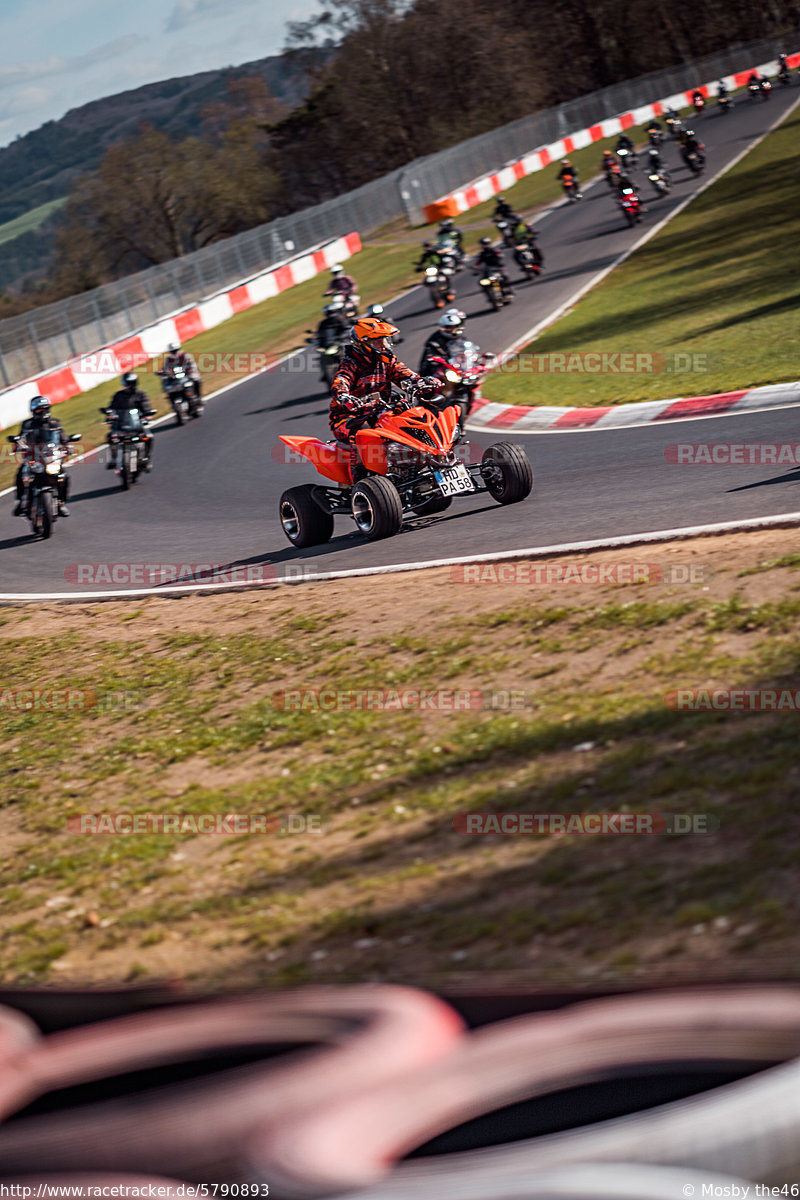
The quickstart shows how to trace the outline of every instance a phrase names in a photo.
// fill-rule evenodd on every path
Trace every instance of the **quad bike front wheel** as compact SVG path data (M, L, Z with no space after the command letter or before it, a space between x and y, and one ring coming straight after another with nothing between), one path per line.
M313 486L306 484L289 489L282 494L279 504L279 514L282 527L289 541L298 548L303 548L326 543L332 535L334 527L334 516L320 507L313 498Z
M360 532L369 540L376 540L392 536L400 530L403 520L402 505L398 491L392 482L383 476L371 476L356 483L352 490L351 500L353 517Z
M521 501L529 495L533 487L533 469L527 455L520 445L507 442L501 442L488 446L483 455L480 469L489 492L498 503L505 505Z

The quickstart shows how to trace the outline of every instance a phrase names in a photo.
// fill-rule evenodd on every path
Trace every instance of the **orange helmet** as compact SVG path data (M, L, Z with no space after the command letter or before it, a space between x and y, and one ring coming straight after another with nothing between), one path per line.
M390 323L374 317L363 317L356 321L352 329L351 340L355 348L361 351L370 357L378 358L387 363L393 358L393 352L388 339L398 334L398 328Z

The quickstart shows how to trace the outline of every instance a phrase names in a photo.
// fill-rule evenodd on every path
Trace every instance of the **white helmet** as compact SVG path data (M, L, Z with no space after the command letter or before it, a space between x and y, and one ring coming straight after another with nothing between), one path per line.
M331 273L335 275L342 273L344 269L341 264L335 264L331 266Z
M439 327L454 338L460 335L463 331L463 322L466 318L466 314L459 310L454 308L448 310L439 318L438 323Z
M171 354L179 352L181 349L180 343L170 342L167 348L167 352Z
M372 304L367 309L365 314L366 316L377 317L381 316L384 312L384 307L380 304Z

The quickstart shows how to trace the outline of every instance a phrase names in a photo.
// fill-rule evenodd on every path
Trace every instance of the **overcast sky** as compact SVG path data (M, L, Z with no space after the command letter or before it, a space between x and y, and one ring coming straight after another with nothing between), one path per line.
M237 65L276 53L283 48L287 21L306 17L319 8L316 0L290 0L281 6L267 0L146 0L0 0L0 146L81 104L152 82L209 69Z

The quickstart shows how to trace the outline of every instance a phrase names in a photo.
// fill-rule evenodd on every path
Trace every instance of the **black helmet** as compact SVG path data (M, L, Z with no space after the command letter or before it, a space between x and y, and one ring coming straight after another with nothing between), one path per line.
M426 242L423 242L423 249L431 249L432 247L432 242L428 241L424 241Z
M122 375L121 380L123 387L127 389L135 389L138 383L138 375L134 372L127 372Z
M491 246L491 238L487 236L480 238L480 246Z
M51 404L48 398L38 395L32 398L30 402L30 411L33 417L48 416L51 409Z

